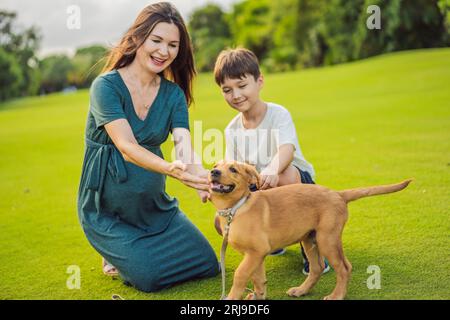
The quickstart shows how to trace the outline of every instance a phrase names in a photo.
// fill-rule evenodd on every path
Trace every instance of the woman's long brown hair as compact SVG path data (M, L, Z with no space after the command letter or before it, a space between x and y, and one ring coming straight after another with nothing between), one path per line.
M193 102L192 85L193 79L196 74L194 63L192 46L186 26L181 16L175 7L171 4L167 2L160 2L145 7L140 13L132 25L122 38L117 46L112 48L107 57L107 61L101 73L117 69L122 68L130 64L135 58L137 49L143 44L154 28L157 24L163 22L175 24L179 28L180 38L179 51L176 58L164 72L163 76L173 81L179 85L184 92L188 106Z

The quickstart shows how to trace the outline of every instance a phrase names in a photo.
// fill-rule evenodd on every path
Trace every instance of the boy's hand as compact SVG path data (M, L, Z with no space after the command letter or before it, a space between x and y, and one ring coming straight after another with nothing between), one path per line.
M261 185L260 190L263 190L276 187L278 186L279 179L279 175L264 175L263 172L260 176L261 183L259 184Z

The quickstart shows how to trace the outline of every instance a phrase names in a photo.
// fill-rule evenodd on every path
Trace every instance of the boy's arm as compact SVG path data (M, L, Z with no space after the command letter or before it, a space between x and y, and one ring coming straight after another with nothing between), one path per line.
M290 165L293 160L297 141L295 126L289 111L285 110L282 112L278 113L276 118L274 120L274 129L278 131L278 140L279 146L276 154L271 161L268 166L261 171L262 181L261 180L262 189L277 187L279 180L279 174L283 172Z
M284 144L279 147L278 151L269 164L262 172L265 171L265 173L274 175L275 174L277 175L283 172L291 163L293 161L295 148L292 144Z
M262 170L260 175L261 177L261 188L262 190L275 187L278 185L279 178L279 174L283 172L291 163L294 157L294 153L295 149L294 145L290 144L284 144L279 147L278 151L273 158L267 167Z

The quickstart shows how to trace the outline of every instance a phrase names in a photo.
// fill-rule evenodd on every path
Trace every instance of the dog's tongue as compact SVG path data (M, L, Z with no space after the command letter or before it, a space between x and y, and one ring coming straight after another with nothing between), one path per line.
M218 189L222 190L226 187L224 185L214 181L215 182L211 182L211 188L220 188Z
M211 187L215 187L218 188L216 187L223 188L223 185L215 181L211 182Z

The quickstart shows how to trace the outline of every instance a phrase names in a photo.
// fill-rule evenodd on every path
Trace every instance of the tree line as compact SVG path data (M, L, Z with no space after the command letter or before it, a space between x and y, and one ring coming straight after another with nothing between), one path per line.
M196 10L191 16L189 26L195 48L197 68L201 71L212 71L215 56L225 47L244 46L254 51L266 71L282 71L341 63L365 58L384 53L402 50L422 48L443 47L450 45L449 31L450 27L450 1L445 0L291 0L244 0L233 5L231 12L225 12L216 4L208 4ZM377 5L380 10L381 29L368 29L366 22L370 15L366 9L372 5Z
M38 28L34 26L27 28L21 28L16 24L17 13L5 11L0 11L0 102L15 97L43 94L60 91L68 87L81 88L89 87L94 78L99 74L103 66L100 62L106 54L108 49L100 45L96 45L78 48L73 56L62 54L55 54L39 59L37 55L42 37Z
M450 1L446 0L279 0L244 0L234 4L227 13L218 5L210 3L195 10L189 17L187 22L193 43L197 70L201 72L212 71L217 53L228 47L242 46L251 49L258 57L264 70L270 72L276 72L335 64L361 59L388 52L411 49L450 46ZM63 54L53 55L40 59L36 56L42 37L37 27L21 29L16 26L16 13L0 10L0 101L15 97L49 93L62 90L67 87L86 88L101 71L108 49L100 45L78 48L72 57ZM365 23L371 14L366 11L370 5L377 5L380 9L381 29L369 29Z

